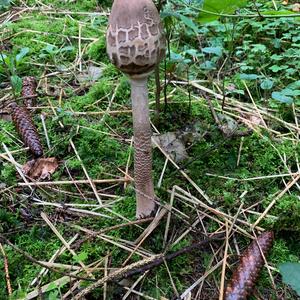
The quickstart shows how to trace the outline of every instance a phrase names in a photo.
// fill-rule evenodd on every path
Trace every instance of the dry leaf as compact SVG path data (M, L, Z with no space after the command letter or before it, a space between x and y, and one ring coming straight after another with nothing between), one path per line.
M188 125L184 128L175 132L169 132L162 134L153 136L152 139L176 162L180 162L188 158L187 150L190 145L199 141L201 141L206 134L199 121L193 123Z
M282 5L288 5L288 0L286 0L282 2Z
M250 122L255 125L263 125L262 119L260 117L253 115L252 114L249 118Z
M293 3L292 10L294 12L300 12L300 3L295 3L294 5Z
M80 74L77 77L77 78L80 83L89 82L94 82L96 81L102 76L103 72L103 68L101 68L94 66L90 65L90 66Z
M237 121L231 117L227 115L219 113L217 115L223 129L224 130L229 134L230 133L232 133L238 130L239 129L239 125Z
M54 173L58 167L58 163L57 158L54 157L50 158L41 158L34 160L28 161L22 168L23 173L29 177L33 179L44 180L42 179L50 178L50 175Z
M30 171L33 167L36 161L35 159L28 161L24 166L23 164L22 171L25 175L29 176Z
M159 135L153 136L154 141L158 144L159 144L162 149L167 152L170 156L175 162L179 162L187 158L188 156L185 146L182 140L178 138L174 132L167 132L167 133Z
M242 116L244 120L241 121L247 125L249 125L249 124L258 126L260 125L264 125L262 119L257 115L250 113L241 113L241 117ZM249 123L248 122L249 119Z
M237 85L235 85L231 83L232 84L230 84L227 86L226 87L227 90L231 92L232 91L236 90L237 89L236 86Z

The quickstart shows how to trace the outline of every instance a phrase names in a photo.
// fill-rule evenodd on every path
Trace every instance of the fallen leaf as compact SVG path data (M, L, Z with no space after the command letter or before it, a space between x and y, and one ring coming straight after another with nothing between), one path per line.
M242 113L241 115L245 120L242 121L247 125L248 125L247 122L248 124L247 120L249 120L249 122L253 125L264 125L262 120L259 116L249 113Z
M88 66L88 68L82 72L82 73L77 76L77 78L80 83L89 82L94 82L99 79L102 75L103 71L103 68L101 68L94 66L90 65L92 66Z
M234 84L230 84L225 88L229 91L233 91L236 90L236 86Z
M262 119L260 117L253 115L252 114L249 118L250 122L255 125L263 125Z
M159 135L154 136L153 138L156 143L160 145L160 146L166 153L170 155L170 156L175 162L179 162L187 158L188 156L185 146L182 140L178 138L174 132L167 132L167 133Z
M29 176L30 171L33 167L36 161L35 159L29 161L24 165L22 167L22 171L24 174Z
M189 145L188 146L196 142L201 141L206 134L206 132L203 127L203 125L198 121L193 122L195 123L190 124L184 128L185 129L179 131L178 135L185 145Z
M232 133L238 130L239 126L237 121L231 117L224 114L218 113L217 115L223 129L224 130L229 133L231 132Z
M50 178L51 174L55 172L58 167L58 163L57 158L53 157L51 158L40 158L28 161L22 168L23 173L29 177L33 179L44 180L42 179Z
M193 144L199 141L201 141L206 134L206 132L203 128L200 121L196 121L193 123L188 125L184 128L175 132L169 132L159 135L153 136L153 140L176 162L182 161L188 158L187 149Z
M300 12L300 3L296 3L292 5L292 11L295 12Z

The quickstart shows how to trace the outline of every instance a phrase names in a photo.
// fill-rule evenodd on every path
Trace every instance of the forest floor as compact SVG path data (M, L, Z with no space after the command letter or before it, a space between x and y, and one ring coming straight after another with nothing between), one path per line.
M129 80L109 62L106 54L105 35L111 1L76 1L0 1L0 142L0 299L75 299L95 282L99 284L81 299L218 299L237 266L239 256L251 241L264 231L273 230L276 238L249 299L298 299L296 292L283 282L279 270L280 263L300 261L300 164L299 160L300 108L300 46L299 17L290 17L296 7L294 1L283 4L279 1L258 1L238 10L239 14L254 15L250 18L229 16L235 12L228 11L222 16L204 14L198 1L167 1L162 13L169 43L167 58L160 66L160 113L156 109L156 89L154 73L149 80L149 91L153 139L153 174L156 194L160 201L159 213L152 219L135 220L135 194L133 182L133 147ZM7 107L12 100L21 105L22 77L33 76L37 81L37 94L30 108L32 117L44 147L44 158L57 158L58 167L53 174L37 180L24 176L21 167L33 158L15 128ZM189 246L215 236L219 237L190 251ZM145 262L162 258L158 266L145 269ZM172 260L166 256L184 248L183 253ZM114 272L122 274L133 269L138 273L123 278Z

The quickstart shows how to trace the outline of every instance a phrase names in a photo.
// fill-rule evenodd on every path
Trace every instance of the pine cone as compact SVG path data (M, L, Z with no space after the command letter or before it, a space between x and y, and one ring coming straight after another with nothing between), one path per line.
M22 91L22 95L24 103L27 108L32 107L36 105L35 101L36 97L36 93L37 83L35 78L30 76L26 76L28 77L24 77L22 81L23 83Z
M28 146L31 151L34 155L34 156L39 157L43 155L43 149L41 144L40 139L35 126L28 111L25 107L21 107L16 104L17 103L13 103L9 106L12 111L12 119L25 145Z
M263 233L255 240L251 243L240 258L240 262L236 270L233 274L231 281L227 286L225 294L225 300L246 300L254 286L255 282L264 263L264 260L261 254L261 250L265 256L270 249L272 245L274 237L273 232L268 231ZM259 245L261 249L260 252Z

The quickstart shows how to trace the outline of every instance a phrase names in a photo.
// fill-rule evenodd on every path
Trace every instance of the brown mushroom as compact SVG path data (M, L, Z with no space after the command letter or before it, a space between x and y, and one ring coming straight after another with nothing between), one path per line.
M133 117L134 141L134 173L137 205L136 214L138 218L151 215L155 210L155 197L152 176L152 168L151 129L149 117L148 96L147 81L149 75L165 54L165 40L161 21L157 10L152 0L115 0L111 11L107 33L107 52L110 59L117 68L129 76L131 87L131 94Z

